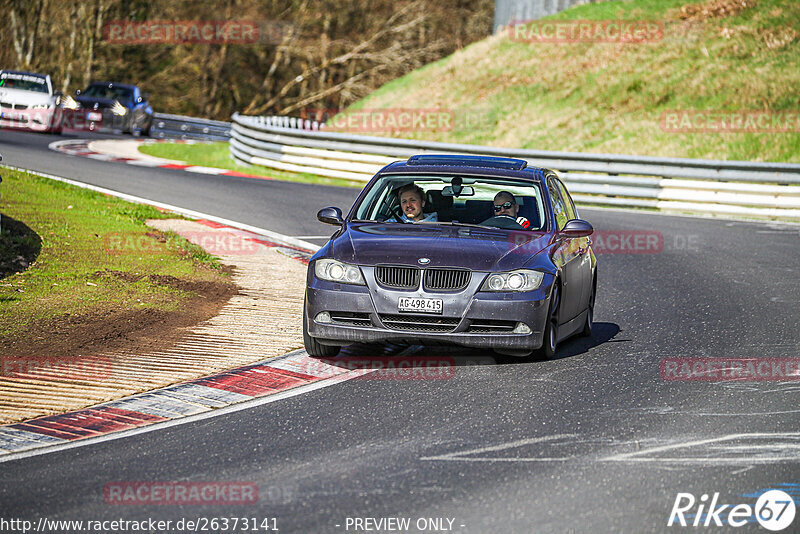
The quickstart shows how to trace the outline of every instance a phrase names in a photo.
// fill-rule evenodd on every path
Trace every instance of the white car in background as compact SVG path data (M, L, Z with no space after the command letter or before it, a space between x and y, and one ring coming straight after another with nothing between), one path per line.
M63 109L61 105L63 94L59 91L55 90L50 76L46 75L21 71L5 70L0 70L0 128L16 128L57 133L61 132L63 120Z

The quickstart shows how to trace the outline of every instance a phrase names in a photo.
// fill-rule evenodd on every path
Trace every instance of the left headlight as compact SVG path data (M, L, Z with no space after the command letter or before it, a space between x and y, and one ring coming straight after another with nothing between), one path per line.
M320 259L315 262L315 273L317 277L324 280L349 284L366 285L365 281L361 272L357 266L330 259Z
M526 269L520 269L514 271L490 274L486 279L481 287L481 291L491 291L495 292L504 291L531 291L539 288L544 277L542 272Z
M80 108L80 104L74 99L70 95L66 95L62 101L62 107L65 109L76 110Z

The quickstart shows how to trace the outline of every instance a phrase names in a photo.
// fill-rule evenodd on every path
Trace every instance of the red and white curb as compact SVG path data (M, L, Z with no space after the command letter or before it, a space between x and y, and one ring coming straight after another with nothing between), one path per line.
M97 146L112 146L116 144L125 146L132 144L145 144L161 142L169 142L189 144L193 144L197 141L183 140L105 140L101 141L80 139L56 141L47 146L52 150L72 156L85 157L102 161L125 163L132 165L156 168L176 169L200 174L229 176L250 178L264 180L272 180L273 178L265 176L253 175L231 170L212 167L189 165L182 162L153 157L134 150L119 149L99 150Z
M11 460L66 448L72 445L94 443L100 438L113 439L180 423L185 423L266 403L346 381L376 371L372 368L356 369L332 365L333 360L321 360L309 357L305 351L299 350L273 359L87 408L62 414L41 417L0 427L0 463Z
M0 463L112 439L225 414L308 392L374 372L375 368L355 369L337 366L308 356L303 349L266 361L71 412L37 418L0 427ZM162 210L181 214L209 227L221 229L276 249L280 252L306 263L319 246L300 239L222 218L40 172L3 165L2 167L26 172L138 203L151 205Z

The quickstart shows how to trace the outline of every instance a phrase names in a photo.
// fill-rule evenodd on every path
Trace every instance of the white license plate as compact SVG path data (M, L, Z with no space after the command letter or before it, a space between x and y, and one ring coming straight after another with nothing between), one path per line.
M101 121L102 119L102 114L97 112L91 112L87 113L87 120L92 121Z
M398 306L399 311L428 313L437 314L441 314L443 309L443 303L442 299L433 299L410 297L399 297Z

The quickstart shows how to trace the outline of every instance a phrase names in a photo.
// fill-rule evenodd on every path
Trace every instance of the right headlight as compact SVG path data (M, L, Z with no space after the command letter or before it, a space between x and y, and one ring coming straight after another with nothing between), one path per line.
M504 291L531 291L539 288L544 277L543 272L526 269L513 270L515 271L490 274L485 280L480 290L485 291L499 292Z
M357 266L331 259L320 259L315 262L315 274L318 278L329 281L349 284L366 285L365 281L361 272Z

